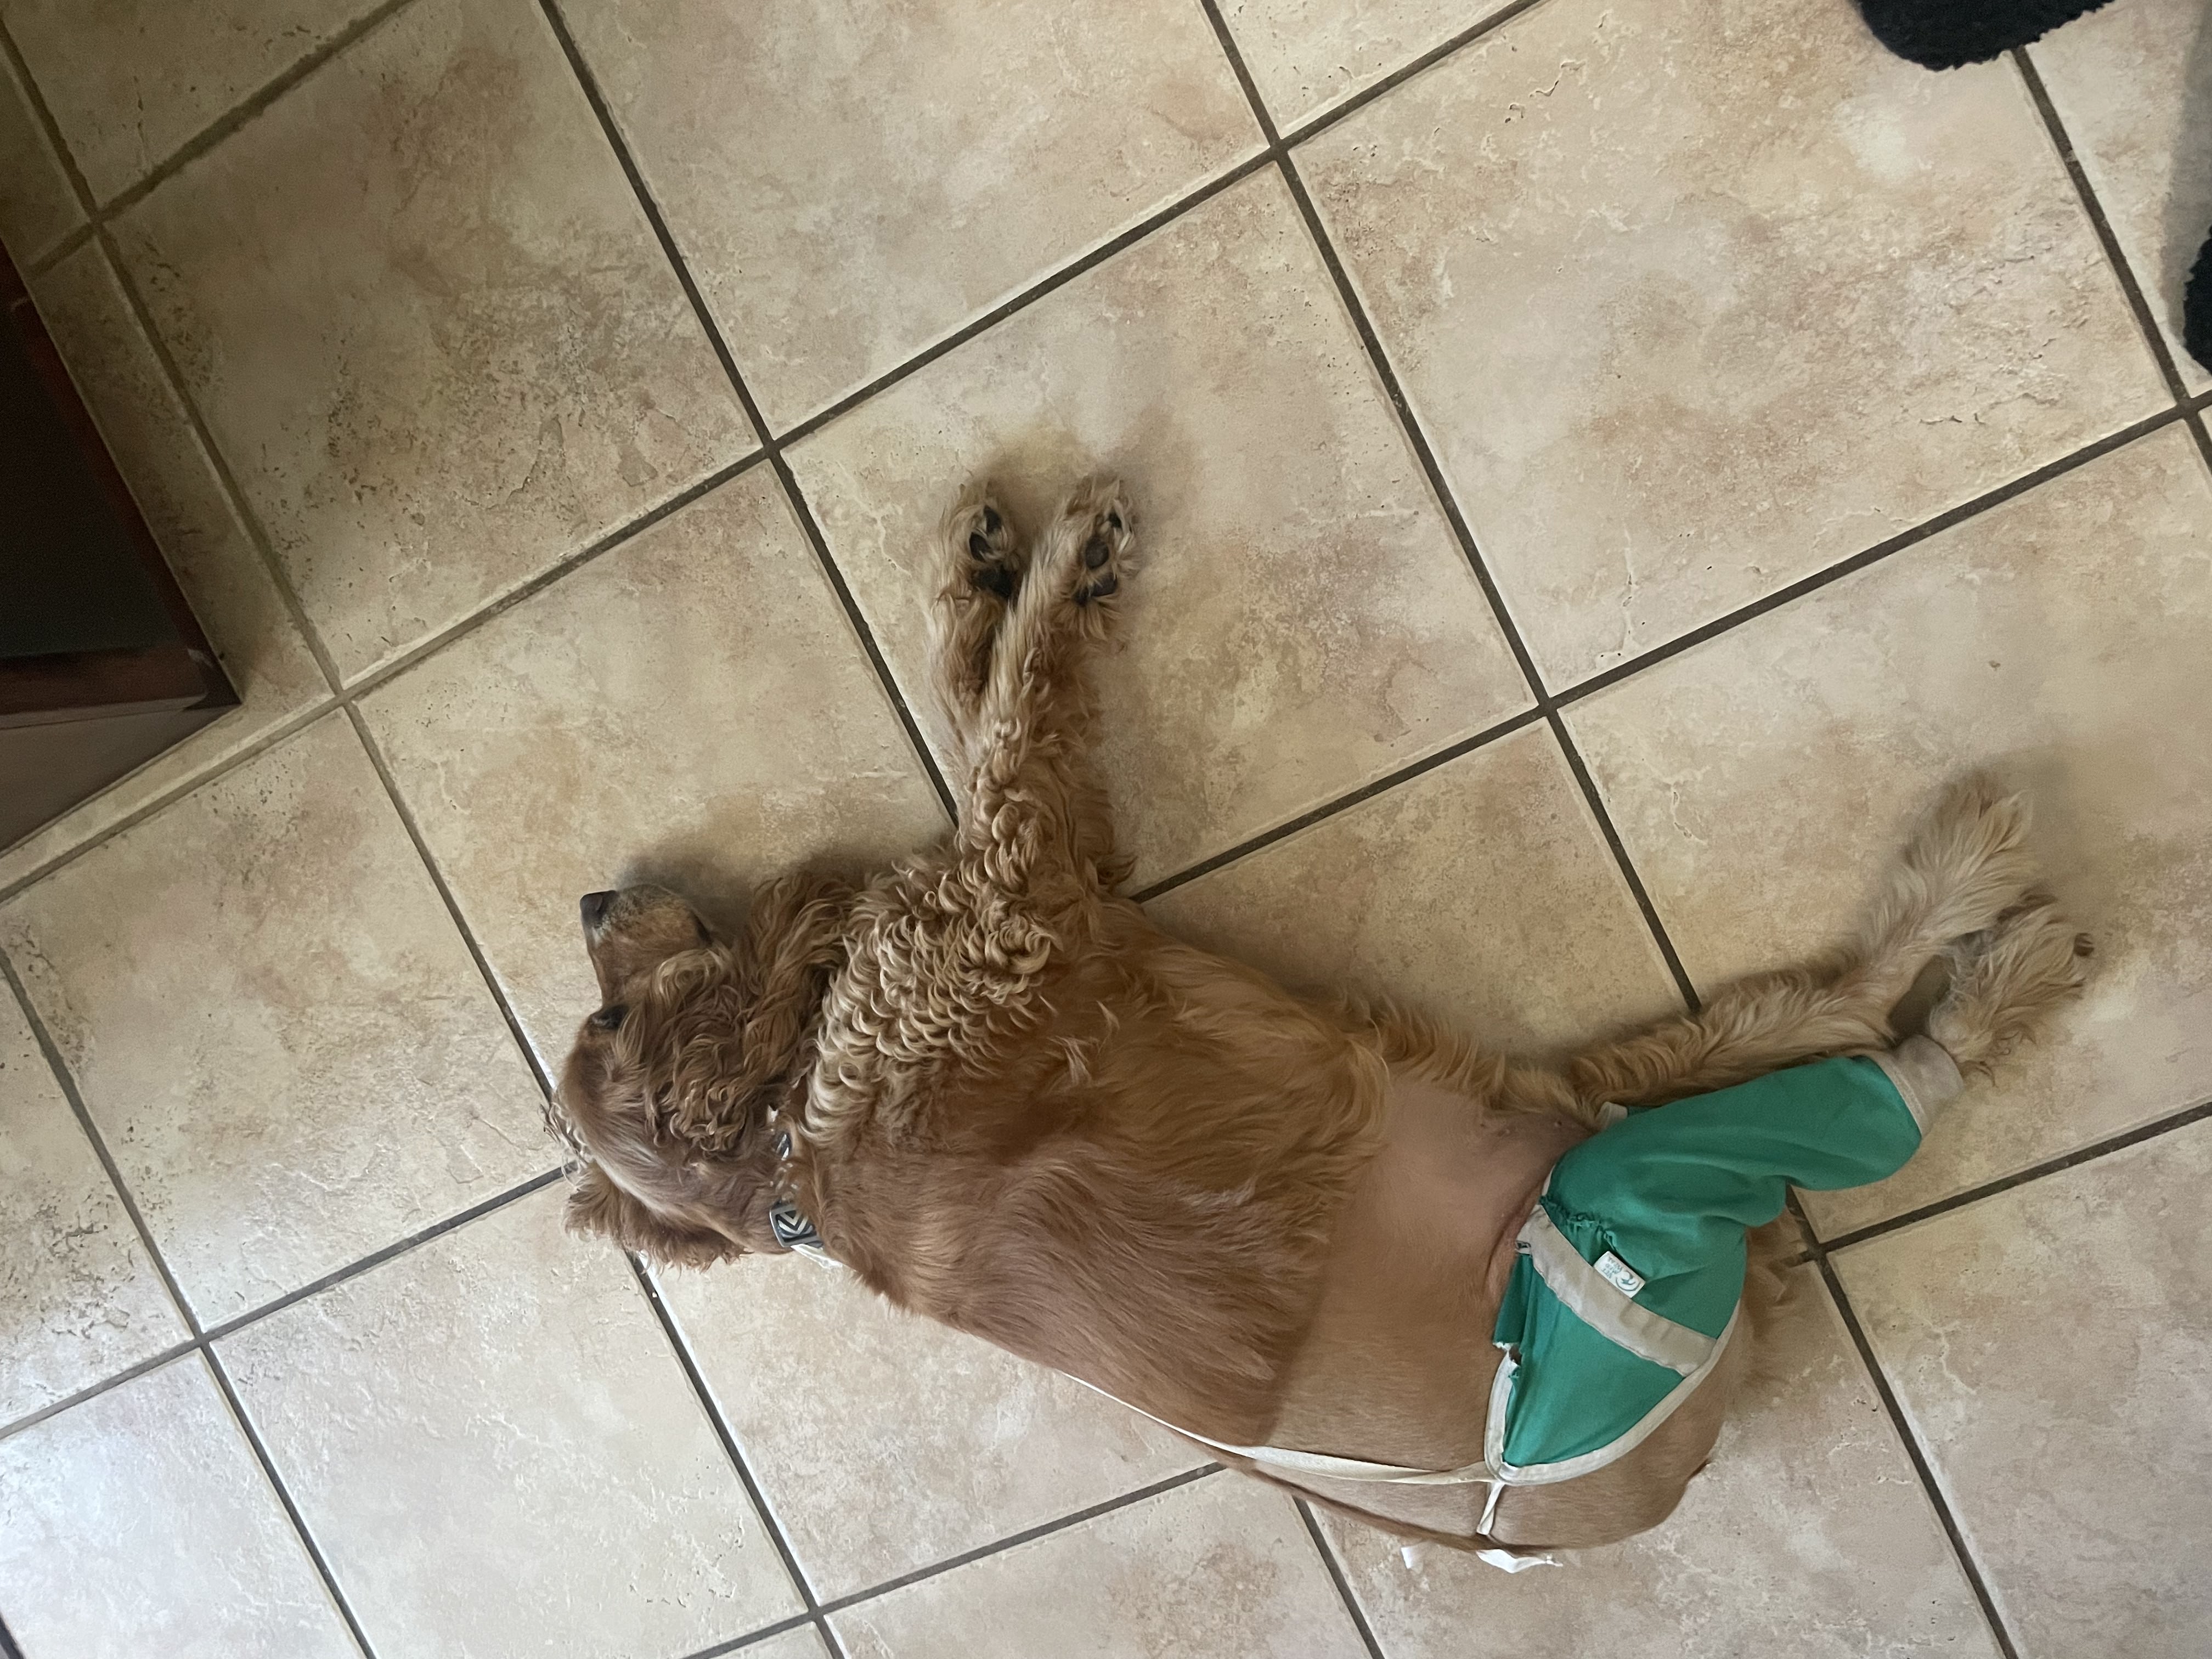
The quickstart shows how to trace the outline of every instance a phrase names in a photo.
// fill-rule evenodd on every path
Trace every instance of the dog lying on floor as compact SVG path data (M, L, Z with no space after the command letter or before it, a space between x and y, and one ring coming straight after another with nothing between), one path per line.
M1765 1305L1744 1240L1780 1212L1789 1181L1834 1187L1879 1177L1911 1156L1927 1111L2081 986L2086 945L2032 884L2018 804L1972 782L1940 802L1891 874L1856 944L1816 966L1733 985L1701 1009L1551 1066L1511 1061L1394 1009L1297 999L1257 972L1170 939L1112 890L1125 870L1085 749L1094 714L1083 658L1111 626L1133 546L1131 512L1115 484L1091 482L1029 543L982 487L971 487L947 516L932 631L933 684L957 743L958 826L946 842L859 888L823 874L791 873L759 889L738 938L719 940L682 899L654 886L587 895L582 917L604 1006L584 1022L560 1088L555 1122L582 1163L568 1218L659 1262L701 1266L747 1253L823 1253L894 1303L1084 1380L1201 1443L1225 1462L1408 1537L1453 1544L1516 1568L1541 1551L1615 1540L1662 1521L1709 1455ZM1922 1035L1893 1030L1893 1013L1941 973Z

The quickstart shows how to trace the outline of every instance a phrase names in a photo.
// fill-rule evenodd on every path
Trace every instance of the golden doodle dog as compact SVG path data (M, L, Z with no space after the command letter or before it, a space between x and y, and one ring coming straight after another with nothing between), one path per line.
M766 883L736 937L718 939L681 898L654 886L588 895L582 916L604 1006L584 1021L561 1085L555 1121L581 1163L569 1221L660 1262L701 1266L748 1253L825 1253L888 1300L1085 1381L1204 1443L1224 1462L1405 1535L1470 1548L1516 1569L1540 1551L1614 1541L1666 1518L1710 1453L1777 1276L1745 1269L1744 1237L1779 1210L1787 1161L1694 1221L1720 1311L1702 1331L1654 1264L1683 1232L1666 1183L1705 1190L1729 1162L1613 1156L1632 1207L1660 1231L1589 1235L1643 1241L1598 1255L1554 1192L1579 1157L1756 1106L1785 1136L1812 1122L1885 1138L1893 1151L1869 1164L1843 1146L1832 1186L1886 1172L1916 1146L1923 1107L1998 1057L2081 983L2086 946L2033 885L2018 803L1969 782L1940 801L1891 872L1854 944L1816 964L1729 986L1701 1009L1551 1065L1516 1061L1392 1007L1295 997L1258 972L1170 939L1114 889L1125 870L1087 750L1095 712L1083 659L1112 626L1133 550L1132 513L1116 484L1091 481L1029 540L978 485L947 516L932 629L933 683L957 742L958 825L947 841L861 885L803 872ZM1532 1466L1499 1438L1517 1367L1540 1404L1538 1346L1543 1382L1571 1413L1608 1389L1595 1369L1665 1394L1600 1449ZM1776 1112L1758 1083L1776 1074L1843 1089L1850 1106ZM1907 1002L1925 1008L1917 1036L1892 1028Z

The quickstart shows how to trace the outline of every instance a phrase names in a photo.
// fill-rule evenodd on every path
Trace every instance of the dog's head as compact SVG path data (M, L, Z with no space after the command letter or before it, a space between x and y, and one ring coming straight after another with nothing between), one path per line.
M562 1073L556 1124L585 1165L567 1207L572 1230L605 1236L658 1261L700 1267L750 1250L778 1249L769 1219L777 1158L766 1122L786 1066L763 1064L778 1057L745 1052L762 988L743 950L717 940L691 907L664 888L645 885L589 894L580 902L586 944L600 988L600 1007L584 1020Z

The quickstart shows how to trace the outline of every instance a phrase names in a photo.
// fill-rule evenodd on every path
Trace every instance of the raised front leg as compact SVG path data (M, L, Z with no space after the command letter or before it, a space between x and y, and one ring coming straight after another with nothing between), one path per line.
M931 686L956 746L957 787L965 792L981 754L981 711L984 690L989 681L994 646L1010 601L1018 588L1027 561L1026 550L987 481L968 484L948 512L940 528L938 557L939 582L930 609Z
M1117 611L1117 596L1130 569L1134 544L1131 511L1116 482L1096 478L1079 487L1039 537L992 640L975 714L975 749L961 835L1002 884L1024 884L1066 875L1086 885L1113 885L1126 871L1114 853L1110 819L1088 754L1095 705L1084 661L1089 645L1105 637Z

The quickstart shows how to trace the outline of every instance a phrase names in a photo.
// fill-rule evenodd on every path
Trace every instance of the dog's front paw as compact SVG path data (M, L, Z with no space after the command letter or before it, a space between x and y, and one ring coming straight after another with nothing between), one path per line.
M1063 517L1080 552L1072 575L1070 598L1077 606L1087 606L1116 594L1131 563L1134 543L1133 514L1119 482L1109 478L1091 479L1076 491L1064 508Z
M945 532L948 554L964 584L973 591L1004 601L1012 598L1021 580L1022 564L1014 529L988 484L975 484L964 491L946 520Z

